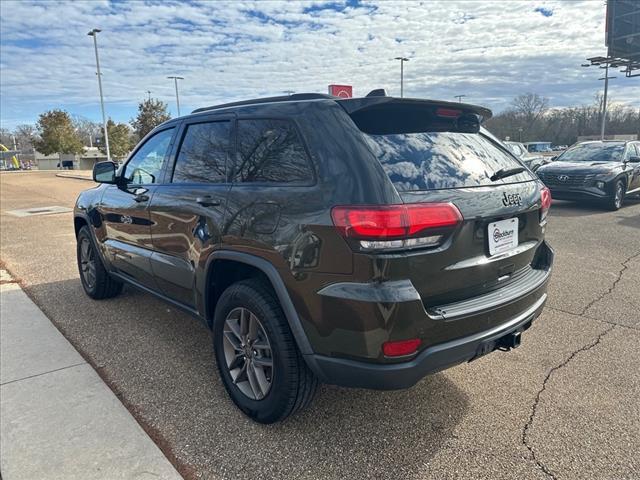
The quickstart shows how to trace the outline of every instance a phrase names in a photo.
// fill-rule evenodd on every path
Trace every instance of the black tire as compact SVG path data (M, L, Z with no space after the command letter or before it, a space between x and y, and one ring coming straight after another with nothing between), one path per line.
M607 199L606 203L608 210L616 211L620 209L624 201L626 191L625 184L622 180L617 180L614 184L611 193L610 197Z
M257 279L239 281L227 288L219 298L214 315L213 334L214 350L219 372L224 385L232 400L241 411L257 422L267 424L281 421L310 404L317 389L318 381L307 366L298 349L286 319L278 301L269 286ZM267 338L272 361L269 389L261 399L250 398L233 380L230 366L227 362L225 347L229 348L230 344L225 339L225 324L229 335L227 320L238 310L246 310L254 315Z
M89 297L98 300L115 297L122 292L123 284L110 276L103 264L100 256L92 239L89 227L83 226L80 230L77 237L77 258L78 268L82 285L85 292ZM84 255L89 254L89 259ZM93 274L88 274L91 269ZM83 249L88 249L86 250L83 254Z

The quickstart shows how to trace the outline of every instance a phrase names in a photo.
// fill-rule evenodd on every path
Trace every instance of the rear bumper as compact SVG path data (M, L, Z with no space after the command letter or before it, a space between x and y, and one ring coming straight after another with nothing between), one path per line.
M541 312L547 299L546 293L542 293L538 300L525 311L509 321L487 330L468 336L429 347L421 352L413 359L406 362L391 364L379 364L318 355L305 356L309 365L322 382L349 387L388 390L408 388L412 386L425 376L474 359L483 354L493 351L498 340L514 332L528 329Z

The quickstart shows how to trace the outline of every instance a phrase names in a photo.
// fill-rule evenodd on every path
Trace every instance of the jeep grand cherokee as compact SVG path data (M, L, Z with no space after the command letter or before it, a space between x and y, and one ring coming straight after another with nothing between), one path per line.
M119 171L110 161L95 165L94 180L102 184L79 195L75 209L78 266L84 291L95 300L116 296L125 283L153 294L201 319L213 332L215 358L222 381L235 404L251 418L264 423L280 421L309 403L319 382L374 389L409 388L426 375L477 358L496 349L508 350L519 345L521 334L543 310L553 254L543 238L551 198L548 189L496 139L479 126L492 112L470 104L382 96L378 94L363 98L341 99L315 93L246 101L200 109L187 116L167 121L145 136Z

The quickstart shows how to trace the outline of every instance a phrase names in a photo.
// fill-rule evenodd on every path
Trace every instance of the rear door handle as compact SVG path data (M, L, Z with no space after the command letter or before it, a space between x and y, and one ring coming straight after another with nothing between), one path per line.
M220 206L221 202L220 201L215 199L210 196L204 196L202 197L197 197L196 199L196 203L200 204L200 205L208 207L213 206Z

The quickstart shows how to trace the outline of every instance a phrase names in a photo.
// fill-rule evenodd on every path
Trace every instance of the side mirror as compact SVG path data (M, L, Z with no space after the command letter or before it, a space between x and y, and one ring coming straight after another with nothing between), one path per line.
M557 154L556 156L552 156L550 159L550 161L554 161L558 158Z
M640 161L640 156L637 156L631 155L628 161L632 163L639 163Z
M116 182L116 164L110 161L105 161L96 163L93 168L93 180L98 183L115 184Z

